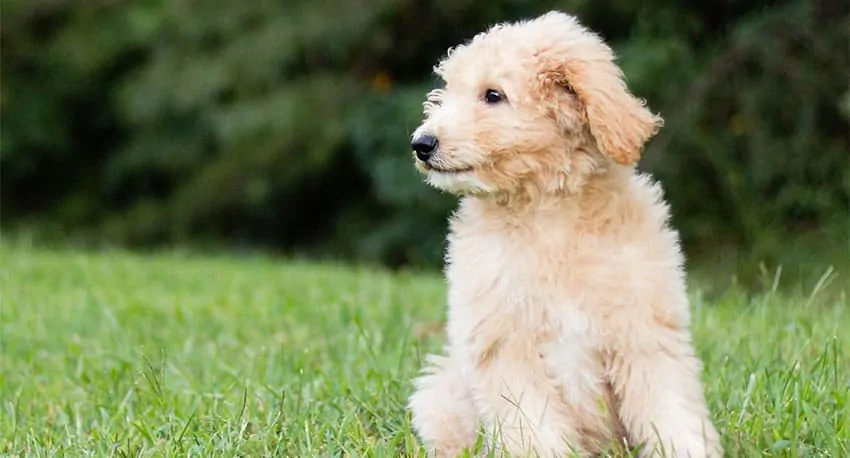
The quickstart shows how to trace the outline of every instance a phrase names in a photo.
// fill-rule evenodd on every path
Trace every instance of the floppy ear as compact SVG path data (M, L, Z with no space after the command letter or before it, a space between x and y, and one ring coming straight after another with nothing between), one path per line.
M663 119L650 112L645 106L644 101L633 96L628 90L621 69L613 62L613 54L607 46L597 40L588 40L583 43L576 43L567 50L562 49L556 57L557 62L552 62L553 58L548 59L551 64L545 74L545 79L564 88L552 88L558 90L569 90L574 92L584 108L587 123L600 151L615 162L624 165L634 164L639 160L645 143L654 135L663 124Z

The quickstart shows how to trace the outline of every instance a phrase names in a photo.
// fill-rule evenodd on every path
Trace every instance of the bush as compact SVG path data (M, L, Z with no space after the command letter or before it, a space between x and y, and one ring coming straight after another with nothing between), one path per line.
M420 119L423 95L435 83L430 68L446 49L494 22L536 15L553 7L573 12L613 44L633 90L666 118L666 126L648 148L641 166L663 181L688 249L710 253L720 246L745 246L773 254L786 236L846 222L848 204L848 55L833 50L848 48L847 4L796 1L767 4L749 0L724 6L626 0L607 5L578 1L457 1L411 2L380 0L363 5L346 1L233 2L229 1L87 2L8 0L4 5L2 91L2 222L5 227L57 227L64 235L136 246L205 241L273 247L287 252L397 264L436 265L440 260L446 220L454 200L424 186L412 167L407 138Z

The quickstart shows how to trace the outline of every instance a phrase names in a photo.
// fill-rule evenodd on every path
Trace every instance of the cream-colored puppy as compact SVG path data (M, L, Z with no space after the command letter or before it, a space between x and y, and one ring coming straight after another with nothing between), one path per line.
M431 185L463 197L451 222L446 272L449 287L446 355L432 356L409 402L416 431L431 452L452 457L473 446L480 431L490 451L545 456L587 456L626 446L642 450L641 455L716 457L723 453L706 405L700 379L701 366L690 340L688 299L677 233L668 226L668 209L659 186L633 168L646 142L663 123L629 92L609 46L570 15L554 12L529 21L498 25L453 50L434 70L445 80L445 89L431 91L425 106L426 119L412 136L417 166Z

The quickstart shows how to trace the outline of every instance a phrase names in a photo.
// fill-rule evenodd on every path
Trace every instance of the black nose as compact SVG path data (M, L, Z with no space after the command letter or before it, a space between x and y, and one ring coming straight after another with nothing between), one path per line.
M424 162L431 158L437 146L438 142L436 137L429 135L421 135L414 138L411 144L412 149L414 150L418 159Z

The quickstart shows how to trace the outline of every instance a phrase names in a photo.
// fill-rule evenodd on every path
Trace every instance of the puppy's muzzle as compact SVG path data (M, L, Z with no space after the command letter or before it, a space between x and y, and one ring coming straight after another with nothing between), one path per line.
M411 146L417 157L420 161L425 162L432 158L437 148L438 140L435 136L429 135L420 135L412 139Z

